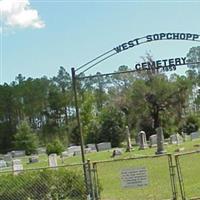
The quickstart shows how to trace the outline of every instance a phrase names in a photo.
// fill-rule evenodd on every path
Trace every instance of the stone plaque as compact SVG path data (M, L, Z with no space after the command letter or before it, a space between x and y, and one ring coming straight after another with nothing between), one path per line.
M123 169L121 172L121 184L123 188L137 188L144 187L148 185L148 181L147 170L145 167L140 167L142 168L128 169Z

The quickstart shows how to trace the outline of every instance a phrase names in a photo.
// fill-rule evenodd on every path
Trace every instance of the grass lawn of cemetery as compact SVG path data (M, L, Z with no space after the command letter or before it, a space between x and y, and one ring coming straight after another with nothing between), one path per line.
M111 157L113 149L105 151L88 153L86 155L86 159L88 159L92 162L99 161L112 160L115 162L101 163L98 166L98 173L101 185L103 189L101 194L102 199L107 199L111 200L118 199L130 199L134 195L135 199L169 199L171 196L171 188L170 183L169 170L167 161L167 157L155 160L147 158L147 159L117 161L117 160L129 158L137 158L143 156L150 156L155 155L157 147L149 148L140 151L138 146L133 146L133 150L130 152L125 152L125 149L123 149L123 154L114 158ZM186 194L192 197L196 196L200 196L199 187L200 189L200 183L198 184L200 177L200 173L197 173L199 168L200 154L196 154L193 156L189 156L181 160L181 163L184 167L182 172L185 179L184 186L185 184ZM138 167L145 166L148 170L148 176L150 181L149 185L151 186L144 188L138 188L134 190L130 188L125 189L126 193L121 187L121 183L119 177L119 172L123 169ZM178 145L177 144L165 145L165 149L167 153L174 154L180 153L177 151L185 152L194 151L200 149L200 138L192 141L187 141ZM48 167L48 158L46 154L39 154L39 162L29 164L29 157L27 156L19 158L22 161L24 169ZM81 163L81 155L76 156L68 157L64 157L63 161L59 156L58 159L58 165ZM180 197L180 191L177 185L179 195Z
M151 148L147 148L144 150L139 150L139 146L133 146L133 150L130 152L125 152L125 147L123 152L123 154L114 158L110 157L112 156L113 149L105 151L95 152L85 154L86 158L92 161L113 160L114 159L128 158L133 157L133 158L142 156L151 155L155 155L156 149L156 147ZM167 153L176 154L180 149L182 154L182 152L187 152L196 150L200 149L200 139L196 139L196 140L186 142L178 145L174 144L170 145L165 145L165 149ZM46 154L40 154L39 157L39 162L35 163L29 164L29 156L21 157L22 162L25 169L31 168L44 167L48 167L48 158ZM62 161L60 157L58 157L58 165L69 164L81 163L81 156L77 155L77 156L68 157L64 157L64 164ZM199 148L198 146L199 143Z

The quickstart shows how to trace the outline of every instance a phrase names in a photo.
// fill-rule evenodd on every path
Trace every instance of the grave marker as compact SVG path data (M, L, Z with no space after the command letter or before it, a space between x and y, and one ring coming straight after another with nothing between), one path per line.
M140 145L139 149L142 150L143 150L148 147L146 139L146 133L144 131L140 131L139 134L139 145Z
M127 144L126 151L129 152L130 152L132 148L131 141L130 133L129 128L130 127L126 126L126 134Z
M191 140L198 139L200 137L199 132L193 132L190 134Z
M53 168L57 167L57 154L50 154L48 158L49 164L49 166Z
M156 154L163 154L167 152L164 150L164 138L163 131L162 127L158 127L157 129L156 127L157 139L157 149Z
M13 174L16 175L20 173L22 170L23 172L23 166L20 159L14 159L13 162Z
M156 147L157 145L157 135L152 135L149 137L150 147Z
M111 148L111 143L109 142L105 142L97 144L98 151L110 150Z

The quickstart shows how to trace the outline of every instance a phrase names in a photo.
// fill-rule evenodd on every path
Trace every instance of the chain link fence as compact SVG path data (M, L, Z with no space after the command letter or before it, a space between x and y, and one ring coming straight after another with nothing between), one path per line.
M200 199L200 151L193 151L195 152L184 153L173 156L171 154L167 154L158 156L146 156L133 158L121 159L115 158L112 160L93 162L88 161L85 165L81 164L67 165L59 166L55 168L49 168L27 169L14 174L12 170L0 172L0 200L101 200L173 200ZM84 177L83 165L85 167L86 173Z
M177 172L181 194L182 200L191 199L200 199L200 151L194 151L192 152L184 153L175 155L175 159L177 168Z
M76 164L78 165L67 165L54 168L48 168L32 169L20 171L16 174L11 171L0 172L0 200L87 200L87 191L83 173L83 165Z
M172 159L171 155L165 155L161 156L149 156L137 158L125 159L118 159L111 161L107 161L97 162L93 163L93 167L95 171L96 183L94 184L98 185L98 191L95 191L97 199L106 200L154 200L175 199L177 198L176 187L174 176L175 175L173 166L172 165Z

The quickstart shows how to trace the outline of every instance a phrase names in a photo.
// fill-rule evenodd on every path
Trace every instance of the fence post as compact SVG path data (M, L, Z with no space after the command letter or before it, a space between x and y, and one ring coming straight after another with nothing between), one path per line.
M176 180L175 167L177 166L173 165L172 156L171 154L168 154L168 158L169 168L170 176L172 191L173 196L173 200L177 200L177 193Z
M88 187L90 198L91 200L95 200L94 190L93 181L92 175L93 169L91 167L91 163L89 159L87 160L88 172Z
M181 194L182 200L186 200L185 194L184 183L183 181L181 169L179 161L179 155L175 155L175 159L177 172L178 176L179 183Z
M97 165L94 161L93 166L94 180L94 192L95 198L96 200L100 200L100 192L99 187L98 176L97 169Z

